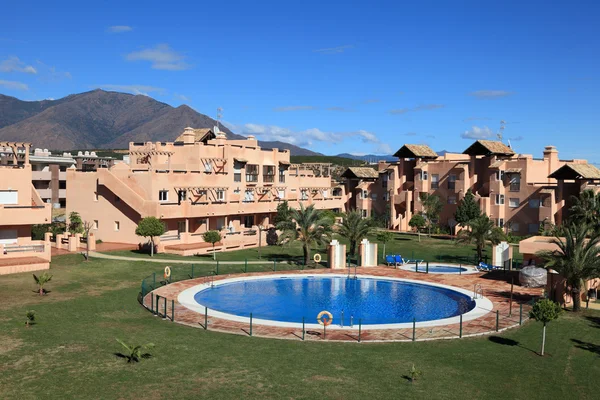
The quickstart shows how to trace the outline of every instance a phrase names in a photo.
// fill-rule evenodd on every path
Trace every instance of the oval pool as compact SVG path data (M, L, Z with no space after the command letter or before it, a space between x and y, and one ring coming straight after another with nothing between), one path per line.
M315 323L317 314L325 309L334 315L333 325L337 327L349 327L351 320L356 325L360 319L363 325L385 328L399 328L412 326L413 319L421 326L432 326L458 322L458 315L472 319L486 313L484 308L491 309L491 303L483 308L478 303L490 300L484 299L472 300L470 291L447 286L395 278L360 276L356 279L348 278L344 275L323 274L311 276L286 275L236 278L216 281L214 287L204 284L187 289L180 294L178 301L188 308L203 313L208 306L209 315L237 321L247 321L251 312L255 323L279 326L298 326L304 319L310 325Z

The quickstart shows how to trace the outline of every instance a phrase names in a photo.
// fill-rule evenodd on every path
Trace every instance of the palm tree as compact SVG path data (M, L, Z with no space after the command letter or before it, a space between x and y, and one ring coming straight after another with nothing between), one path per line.
M457 243L474 244L476 247L479 261L483 261L483 251L488 241L493 245L496 245L505 239L505 235L501 228L495 226L492 220L487 215L483 214L479 217L474 219L470 222L470 230L462 229L457 236Z
M312 205L305 208L303 204L300 204L300 210L291 210L290 216L296 223L297 227L293 230L289 230L284 234L294 240L298 240L302 243L303 249L304 265L307 265L310 259L310 253L311 247L316 245L320 246L325 244L331 238L332 232L332 227L330 218L324 215Z
M127 363L138 362L142 359L146 359L152 357L150 353L144 352L142 351L146 349L150 349L154 347L154 343L150 343L143 345L129 345L125 343L119 339L115 339L126 349L126 353L117 353L118 356L127 359Z
M51 281L52 277L49 273L45 272L39 276L34 275L33 273L33 277L35 281L38 286L38 290L40 295L43 295L47 292L44 288L45 284Z
M350 244L350 253L352 257L356 255L357 244L364 238L371 233L373 228L371 220L362 217L362 215L356 210L355 210L348 213L344 216L343 221L338 230L339 235L347 239Z
M535 254L546 263L546 266L555 270L565 278L567 287L573 300L573 311L581 311L581 291L583 286L583 282L595 277L600 277L600 232L591 231L589 225L572 223L555 230L553 239L551 242L559 248L552 251L543 251ZM591 232L589 239L585 237Z
M595 193L592 189L587 189L580 193L579 197L571 196L573 204L569 210L571 214L571 217L574 222L587 224L592 228L596 226L600 223L600 193Z

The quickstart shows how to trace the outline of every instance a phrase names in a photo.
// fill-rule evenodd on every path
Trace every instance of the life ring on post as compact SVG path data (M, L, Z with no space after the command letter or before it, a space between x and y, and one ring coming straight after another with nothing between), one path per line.
M325 311L322 311L318 314L317 319L318 323L321 325L327 326L331 324L333 320L333 315L328 311L323 310Z
M169 279L171 275L171 270L169 266L166 266L164 270L164 279Z
M320 254L315 254L313 258L314 262L316 263L320 263L322 259Z

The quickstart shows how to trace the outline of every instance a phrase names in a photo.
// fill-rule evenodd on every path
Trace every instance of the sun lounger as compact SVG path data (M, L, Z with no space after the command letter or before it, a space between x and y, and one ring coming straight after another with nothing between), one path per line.
M392 255L386 255L386 262L388 266L396 266L396 264L395 257Z

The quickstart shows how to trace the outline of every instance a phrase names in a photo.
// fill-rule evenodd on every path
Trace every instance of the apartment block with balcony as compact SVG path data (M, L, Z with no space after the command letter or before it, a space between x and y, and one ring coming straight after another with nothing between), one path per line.
M51 219L51 205L43 202L32 183L32 169L29 159L29 153L30 143L0 142L0 147L4 149L5 158L0 166L0 275L12 273L49 269L50 257L50 240L34 241L31 237L31 226L37 224L48 224Z
M259 245L259 235L266 235L264 229L271 226L277 205L286 199L292 207L313 204L320 209L343 209L345 200L343 188L336 188L333 184L327 166L291 164L289 150L261 149L252 135L245 140L229 140L216 129L187 129L173 142L129 143L129 164L121 163L94 171L79 171L74 168L67 170L67 213L78 211L83 219L93 223L96 237L104 241L136 244L147 241L135 235L135 228L142 217L152 216L162 219L166 232L159 240L158 250L185 255L210 251L212 246L202 241L202 234L208 230L219 230L224 240L216 246L218 251Z
M536 234L541 225L558 223L562 220L564 211L571 195L576 195L584 188L596 188L600 171L583 160L559 160L557 149L550 145L544 149L542 158L536 159L531 155L517 154L509 147L499 141L478 140L462 153L449 153L439 155L426 145L403 145L395 155L400 160L389 165L380 165L380 176L375 179L359 179L354 184L355 188L366 185L377 187L385 185L389 193L390 227L402 231L410 230L408 223L414 214L424 211L422 199L427 195L438 195L445 205L441 214L439 224L449 226L452 231L456 226L454 214L458 205L469 189L473 192L482 211L508 232L518 235Z

